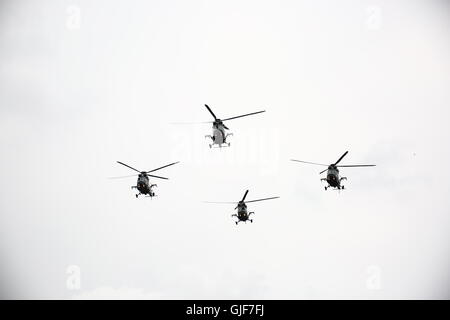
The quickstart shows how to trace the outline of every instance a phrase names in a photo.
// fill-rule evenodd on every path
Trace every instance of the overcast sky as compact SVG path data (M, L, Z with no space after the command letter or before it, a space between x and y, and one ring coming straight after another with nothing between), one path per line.
M132 1L0 1L0 298L69 299L73 298L266 299L400 299L450 299L450 202L449 198L450 128L450 4L446 1L413 0L403 1ZM266 113L229 121L231 148L210 149L204 135L211 133L210 125L174 125L170 122L211 121L205 102L222 118L265 109ZM117 159L145 171L176 161L181 163L157 172L171 179L155 181L157 197L136 199L131 188L136 178L113 180L107 178L133 173L116 163ZM318 167L288 161L292 158L332 164L348 149L342 164L375 163L375 168L344 168L340 173L348 178L343 192L323 190ZM282 198L248 205L255 212L254 223L235 225L231 216L234 205L205 204L201 201L238 201L249 188L248 199L277 196Z

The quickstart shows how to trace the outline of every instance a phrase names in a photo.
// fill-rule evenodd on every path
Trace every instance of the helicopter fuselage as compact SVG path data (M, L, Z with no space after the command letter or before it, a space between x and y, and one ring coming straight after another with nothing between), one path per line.
M340 177L338 168L334 165L330 165L327 171L327 175L326 179L321 179L326 181L329 185L328 187L325 187L325 190L329 187L340 189L345 187L341 186L341 181L347 179L344 177Z
M229 133L228 135L225 130L227 130L221 121L218 123L214 122L212 128L212 135L208 135L205 137L211 138L212 142L210 145L211 148L214 145L219 145L217 146L222 147L226 143L229 147L231 143L227 143L227 137L233 134Z
M135 185L134 187L141 193L139 194L148 195L151 197L155 196L155 194L152 189L153 186L156 186L154 185L150 185L149 181L149 177L146 174L142 173L138 176L136 187Z
M340 187L339 172L340 171L336 168L337 169L328 169L327 173L327 177L326 179L328 183L331 187Z
M237 216L240 221L244 221L248 220L249 217L246 204L240 204L239 203L237 211L238 210Z
M238 221L236 221L236 224L238 224L238 222L247 222L248 220L251 222L253 222L253 220L249 218L251 214L254 214L254 212L249 212L247 211L247 207L245 203L239 202L237 206L237 214L233 214L232 216L236 216L238 219Z
M220 145L226 143L226 137L225 128L221 125L215 126L217 125L213 125L212 130L213 128L213 137L212 139L214 144L216 144Z

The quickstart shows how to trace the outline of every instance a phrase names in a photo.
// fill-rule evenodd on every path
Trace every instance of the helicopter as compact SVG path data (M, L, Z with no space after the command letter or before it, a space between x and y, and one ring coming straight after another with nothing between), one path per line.
M246 191L242 199L242 200L239 201L234 209L238 209L237 214L232 214L231 217L237 217L238 221L235 221L235 222L237 226L240 221L245 222L250 221L252 224L253 220L254 219L250 219L250 215L254 214L254 212L248 212L246 203L275 199L280 198L277 196L278 197L274 197L259 199L255 200L245 201L245 199L249 191L250 190L246 190ZM206 203L227 204L236 204L236 202L206 202Z
M226 141L228 136L233 136L233 133L227 133L224 131L230 129L222 122L243 117L257 114L265 112L265 110L246 114L228 118L224 119L220 119L216 117L216 116L211 109L206 103L205 106L210 113L213 117L215 121L199 122L202 123L212 123L212 135L205 135L205 138L209 138L213 141L209 146L211 149L215 144L220 148L224 146L230 147L230 143ZM176 124L193 124L192 122L190 123L173 123Z
M226 140L228 136L232 136L234 134L230 133L226 134L225 130L230 130L222 121L227 121L238 118L257 114L265 112L265 110L246 114L228 118L224 119L218 119L213 112L209 106L206 103L205 106L214 118L215 120L207 123L213 123L212 130L213 128L213 135L205 135L205 138L211 138L213 143L208 145L210 148L216 144L220 147L225 144L229 147L231 143L227 143Z
M122 162L118 161L116 162L131 169L139 173L140 174L135 174L130 176L114 177L113 179L130 177L134 176L138 176L136 186L131 186L132 189L137 189L139 193L135 195L137 199L139 195L146 195L152 198L152 197L156 196L154 190L153 192L153 188L158 186L155 184L150 184L149 177L157 178L162 179L168 180L168 178L149 174L150 173L175 164L179 163L179 161L148 171L140 171Z
M318 174L321 174L327 171L327 178L321 178L321 181L326 181L328 184L328 186L325 186L325 190L332 187L338 190L344 189L344 185L341 184L342 181L347 179L346 177L342 177L339 175L339 171L338 167L369 167L376 166L371 164L369 165L338 165L339 162L347 155L348 151L347 151L333 164L328 165L324 164L316 163L304 161L292 159L290 160L292 161L310 164L324 166L329 167Z

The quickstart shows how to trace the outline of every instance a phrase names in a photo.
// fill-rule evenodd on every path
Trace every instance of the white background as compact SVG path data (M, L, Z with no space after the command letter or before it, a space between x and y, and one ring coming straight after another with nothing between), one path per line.
M448 126L450 94L450 6L446 1L73 1L2 1L0 7L0 295L4 298L86 298L251 299L450 298L449 233L450 130ZM157 197L136 199L130 187L136 179L111 180L107 177L133 173L116 163L117 159L145 171L179 160L180 164L157 172L171 180L157 182ZM204 107L206 102L220 118L266 109L266 113L227 122L233 134L230 148L210 150L204 135L211 133L210 125L174 125L170 122L207 121L213 119ZM332 164L348 149L342 164L375 163L375 168L348 168L340 172L348 178L344 192L324 191L317 167L288 161L292 158ZM249 188L248 199L277 196L282 198L248 205L256 213L253 224L235 225L231 216L234 206L206 204L201 201L238 201ZM80 268L79 289L70 286L72 264Z

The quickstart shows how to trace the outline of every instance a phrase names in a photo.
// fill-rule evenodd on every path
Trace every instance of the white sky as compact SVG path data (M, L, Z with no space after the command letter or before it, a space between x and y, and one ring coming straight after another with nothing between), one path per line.
M0 14L0 298L151 298L221 299L408 298L450 298L449 216L450 110L450 5L444 1L136 1L1 1ZM266 109L266 113L226 123L234 134L230 149L210 150L204 135L210 133L210 125L176 126L169 123L212 120L203 104L207 103L220 118ZM108 180L109 176L133 174L115 162L119 160L146 171L179 159L180 164L157 172L171 180L157 182L157 199L136 199L130 188L136 179ZM348 179L344 192L324 191L318 173L321 168L288 161L292 158L331 164L347 149L349 153L342 163L377 163L375 168L341 170ZM248 199L279 195L280 199L248 205L255 212L254 223L236 227L231 217L233 206L206 204L201 201L237 201L250 188ZM67 268L73 264L81 269L81 289L71 291L67 286Z

